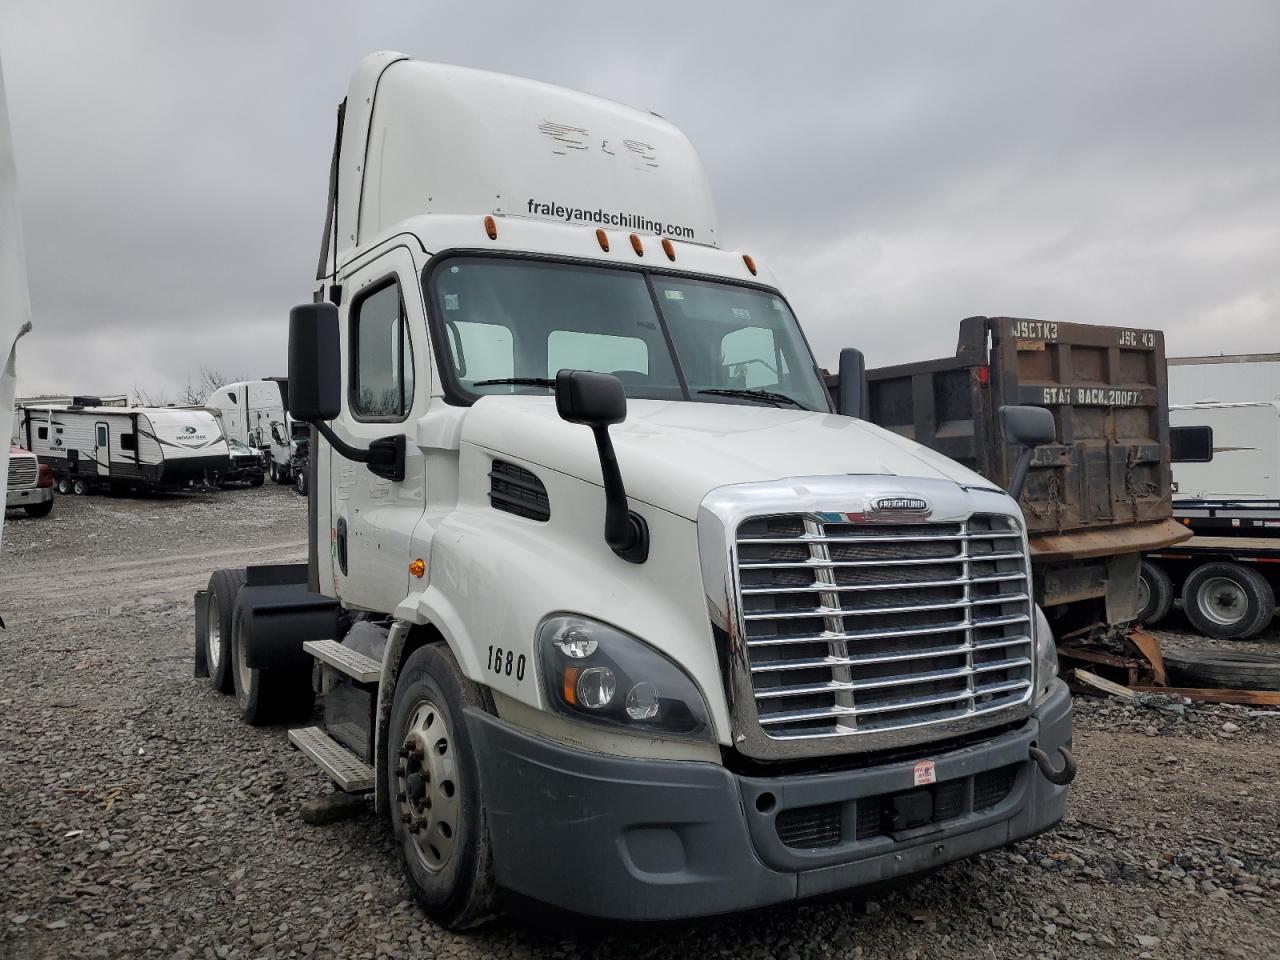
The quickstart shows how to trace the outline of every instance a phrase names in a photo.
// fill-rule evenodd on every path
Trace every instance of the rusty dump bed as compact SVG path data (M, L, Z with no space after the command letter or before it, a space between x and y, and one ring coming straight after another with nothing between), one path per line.
M869 370L869 419L965 464L1005 488L1019 450L1003 441L997 411L1002 404L1027 404L1046 407L1054 413L1058 443L1037 449L1020 503L1028 524L1039 602L1047 605L1106 595L1110 621L1123 619L1124 610L1113 606L1112 587L1136 583L1138 553L1183 540L1188 533L1172 519L1169 453L1169 420L1163 335L1160 331L1012 318L971 317L962 321L956 356Z

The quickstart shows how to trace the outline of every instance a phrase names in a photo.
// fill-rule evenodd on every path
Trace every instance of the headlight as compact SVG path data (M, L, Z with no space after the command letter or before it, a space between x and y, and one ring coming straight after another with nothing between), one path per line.
M1035 678L1036 686L1035 702L1037 706L1047 697L1058 674L1058 661L1055 642L1047 618L1038 604L1035 608L1034 625L1034 642L1036 658Z
M595 620L562 614L545 620L537 632L541 674L547 699L556 712L572 718L609 725L639 733L711 740L709 712L701 693L685 672L666 656L633 636Z

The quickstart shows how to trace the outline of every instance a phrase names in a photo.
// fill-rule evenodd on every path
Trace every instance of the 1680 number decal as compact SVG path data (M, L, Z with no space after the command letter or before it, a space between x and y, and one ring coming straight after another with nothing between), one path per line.
M523 681L526 669L526 656L522 654L516 655L513 651L489 645L487 669L501 676L510 676L514 675L518 682Z

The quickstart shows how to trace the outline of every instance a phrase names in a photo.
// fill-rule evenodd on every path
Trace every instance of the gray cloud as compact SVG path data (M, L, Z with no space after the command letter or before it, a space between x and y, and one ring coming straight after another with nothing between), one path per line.
M653 109L686 130L706 161L728 244L773 265L824 364L846 343L862 346L874 365L950 353L958 319L979 312L1165 328L1171 353L1280 350L1280 7L1268 2L1152 3L715 4L603 4L52 3L0 0L0 39L23 193L36 332L20 346L21 390L178 389L204 365L256 376L283 372L287 307L309 298L321 227L334 109L356 60L376 48L535 77Z

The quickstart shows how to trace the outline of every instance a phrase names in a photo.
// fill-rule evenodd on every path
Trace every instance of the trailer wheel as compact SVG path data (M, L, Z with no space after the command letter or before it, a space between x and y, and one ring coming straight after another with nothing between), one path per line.
M1183 609L1193 626L1202 633L1216 639L1245 639L1256 634L1268 625L1275 611L1275 596L1268 582L1256 571L1235 563L1215 562L1198 567L1187 577L1182 590Z
M82 496L88 494L89 490L89 485L85 480L77 478L72 483L71 489L74 494L78 496Z
M393 699L384 764L397 799L391 806L392 829L400 848L402 865L416 900L428 916L446 928L460 929L480 924L495 915L496 891L489 834L478 771L463 714L465 707L485 708L481 690L463 675L450 651L439 643L418 648L406 661L397 683Z
M1280 690L1280 656L1239 651L1199 650L1177 650L1164 653L1165 663L1175 679L1199 687L1222 687L1239 689Z
M1171 579L1166 571L1155 563L1143 559L1140 569L1138 592L1138 600L1140 608L1137 621L1146 625L1153 625L1164 619L1172 608L1174 600L1174 592Z
M56 481L55 486L55 490L57 494L65 496L71 494L71 483L67 477L59 477Z
M293 670L254 668L248 666L245 646L246 618L244 611L237 606L233 619L231 671L235 693L242 717L248 724L256 726L304 719L309 716L314 706L314 693L311 682L311 670L307 668Z
M210 682L214 689L226 693L233 692L231 639L233 630L233 618L237 596L246 579L244 569L222 569L214 572L210 579L207 592L205 635L205 652Z

